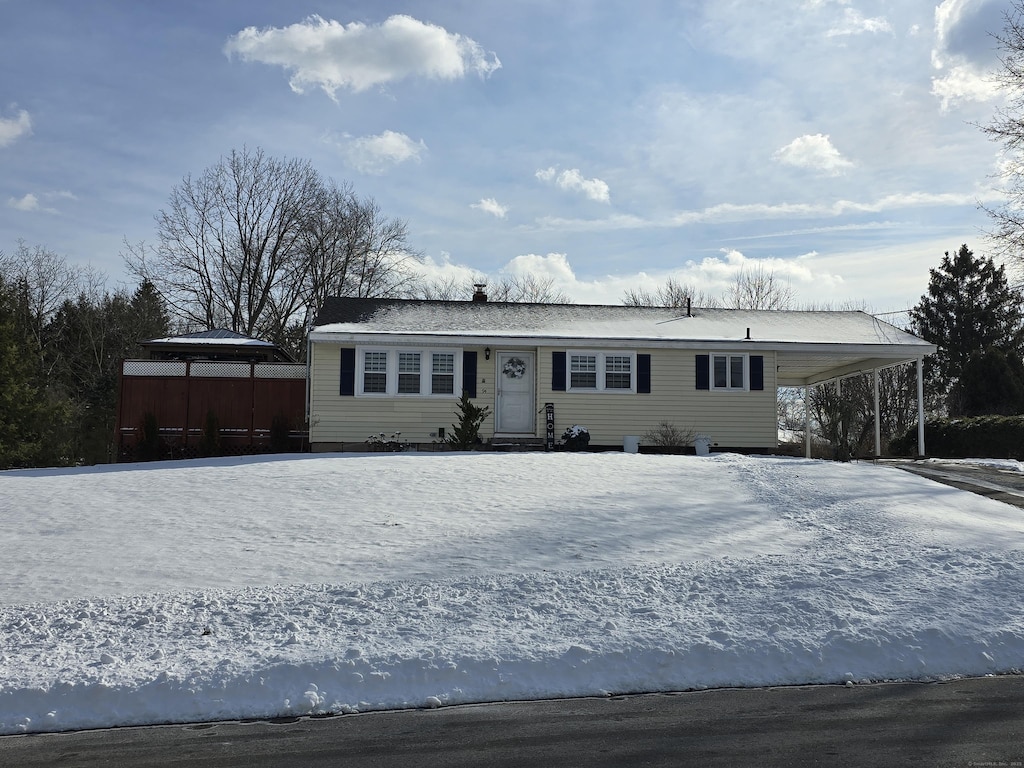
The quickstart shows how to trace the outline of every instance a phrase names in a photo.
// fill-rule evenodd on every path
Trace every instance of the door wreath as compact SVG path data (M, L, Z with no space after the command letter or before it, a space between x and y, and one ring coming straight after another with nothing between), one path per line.
M526 365L525 361L517 357L513 357L506 361L502 369L505 376L512 379L522 378L525 375Z

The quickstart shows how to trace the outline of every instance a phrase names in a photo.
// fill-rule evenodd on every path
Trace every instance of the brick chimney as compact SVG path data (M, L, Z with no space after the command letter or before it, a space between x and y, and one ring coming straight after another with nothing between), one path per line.
M486 284L480 283L476 283L474 286L474 293L472 297L472 302L488 302L488 297L484 289L486 288Z

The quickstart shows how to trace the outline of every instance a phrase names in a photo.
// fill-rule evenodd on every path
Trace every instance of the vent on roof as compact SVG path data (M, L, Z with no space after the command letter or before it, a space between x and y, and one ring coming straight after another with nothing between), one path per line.
M472 302L487 302L488 297L484 289L486 288L486 284L478 283L474 285L474 293L472 297Z

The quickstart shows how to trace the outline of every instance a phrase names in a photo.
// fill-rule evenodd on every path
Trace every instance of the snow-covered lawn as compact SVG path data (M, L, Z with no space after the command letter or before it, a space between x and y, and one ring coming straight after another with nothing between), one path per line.
M887 467L730 455L691 457L624 454L477 454L294 456L0 473L0 734L161 722L258 717L691 688L953 677L1024 669L1024 512Z

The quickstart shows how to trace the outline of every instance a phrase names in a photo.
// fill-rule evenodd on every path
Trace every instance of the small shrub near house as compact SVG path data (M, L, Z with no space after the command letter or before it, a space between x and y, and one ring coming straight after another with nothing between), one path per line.
M404 450L405 445L401 441L401 432L396 431L389 436L382 432L375 435L370 435L366 440L370 450L384 452L399 452Z
M215 457L221 455L221 445L219 419L211 409L207 414L199 444L199 451L201 456L206 457Z
M279 413L273 417L269 431L270 447L272 452L277 453L287 452L290 448L290 426L288 418L282 413Z
M642 438L644 445L662 449L666 452L679 452L682 448L692 445L696 433L691 429L682 429L667 421L663 421L654 428L645 433Z
M949 458L991 458L1024 459L1024 416L981 416L930 420L925 423L925 447L928 455ZM890 444L890 450L894 455L915 456L918 449L916 426Z
M137 459L141 461L154 461L163 458L165 451L163 441L159 432L159 425L155 414L151 412L145 412L140 428L140 437L137 447Z
M573 425L563 432L562 439L563 445L567 451L580 451L584 450L588 447L590 440L590 433L586 426Z
M446 439L447 444L455 450L470 450L481 442L479 431L484 421L490 413L490 408L486 406L478 406L472 400L467 391L463 391L457 406L458 423L452 425L452 431Z

